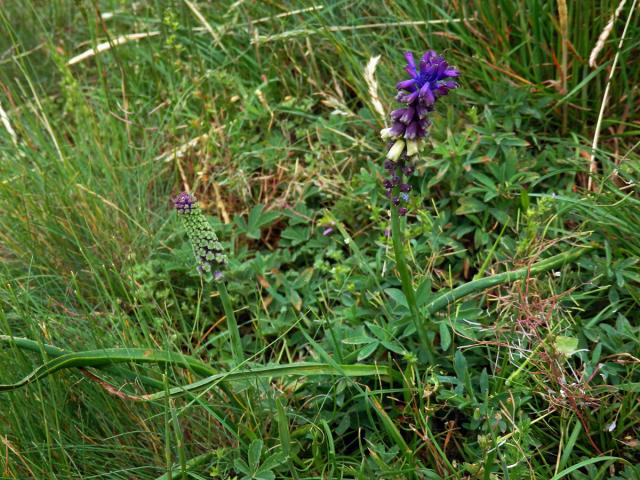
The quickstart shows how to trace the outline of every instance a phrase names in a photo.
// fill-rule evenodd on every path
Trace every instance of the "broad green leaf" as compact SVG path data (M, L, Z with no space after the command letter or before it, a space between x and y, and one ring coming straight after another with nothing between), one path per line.
M482 202L472 197L465 197L460 200L460 206L456 209L455 213L458 215L465 215L482 212L486 209L486 205Z
M260 467L260 471L264 471L271 470L281 464L286 460L286 456L281 452L276 452L265 459L265 460Z
M578 349L578 345L579 341L577 338L564 336L558 336L555 340L555 347L558 352L567 357L573 355Z
M380 342L384 348L397 354L402 355L406 353L406 350L399 344L395 342L391 341L384 341Z
M374 335L378 340L386 340L390 338L391 338L391 336L389 332L388 332L383 328L371 322L366 322L366 324L369 329Z
M249 467L245 461L237 457L234 461L234 468L238 471L246 475L250 475L251 473Z

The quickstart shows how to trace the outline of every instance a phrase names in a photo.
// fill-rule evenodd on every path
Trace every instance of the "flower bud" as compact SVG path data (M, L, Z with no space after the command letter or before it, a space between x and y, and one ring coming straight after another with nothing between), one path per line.
M198 263L197 269L200 273L207 274L211 274L213 279L219 282L223 277L223 271L227 263L227 258L221 245L213 229L202 212L195 197L183 191L174 201L174 204L179 216L181 217Z
M407 143L407 156L411 157L417 155L418 153L418 142L414 140L408 140Z
M394 161L397 161L403 153L405 146L405 141L399 138L392 146L387 154L387 159Z

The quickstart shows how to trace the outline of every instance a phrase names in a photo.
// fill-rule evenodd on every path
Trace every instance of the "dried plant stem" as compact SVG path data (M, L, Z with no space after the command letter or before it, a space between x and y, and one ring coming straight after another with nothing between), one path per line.
M567 90L568 51L569 36L568 27L568 12L566 0L559 0L558 5L561 34L561 84L562 94L566 96ZM562 134L566 133L568 120L568 105L566 102L563 106L562 117Z
M226 317L227 321L227 327L230 337L230 344L233 358L235 366L242 364L244 361L244 356L241 339L237 322L230 298L225 285L222 281L217 283L217 287Z
M589 65L592 69L597 67L596 61L599 54L603 49L606 41L613 30L614 25L626 3L626 0L622 0L611 17L609 21L601 33L598 39L596 44L591 53L589 59Z
M404 254L402 230L400 224L400 217L398 213L398 207L392 205L391 210L392 242L395 256L396 266L399 273L403 291L407 301L410 311L411 318L417 331L421 343L426 353L429 362L433 363L435 359L433 350L426 331L417 306L415 294Z
M619 58L626 35L629 26L637 5L637 0L634 0L632 5L623 31L619 41L617 51L612 64L603 96L600 110L596 125L592 144L589 171L589 175L587 188L588 192L593 190L593 176L597 170L597 166L595 158L595 153L597 148L605 110L608 100L611 83Z

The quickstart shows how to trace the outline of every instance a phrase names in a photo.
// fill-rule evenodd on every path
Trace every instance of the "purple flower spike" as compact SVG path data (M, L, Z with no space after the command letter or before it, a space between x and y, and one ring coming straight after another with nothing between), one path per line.
M418 64L412 52L405 52L406 65L405 70L410 78L401 81L396 84L397 93L396 100L404 105L390 113L391 126L380 131L382 138L388 142L389 148L384 166L388 176L384 181L385 194L401 217L408 213L409 193L412 189L410 183L404 183L404 177L410 177L415 170L411 163L418 154L422 141L428 134L430 123L429 114L433 111L438 99L459 86L455 79L460 76L460 72L445 61L443 57L430 49L421 56Z
M396 87L398 91L397 100L406 104L406 108L397 109L391 113L392 125L388 130L388 134L396 138L404 138L410 140L419 140L427 135L429 126L428 113L432 111L438 98L447 94L450 90L458 87L458 83L450 79L459 77L460 73L457 69L450 66L443 57L432 51L427 51L421 58L417 67L412 52L405 52L405 58L407 62L405 70L411 78L398 82Z

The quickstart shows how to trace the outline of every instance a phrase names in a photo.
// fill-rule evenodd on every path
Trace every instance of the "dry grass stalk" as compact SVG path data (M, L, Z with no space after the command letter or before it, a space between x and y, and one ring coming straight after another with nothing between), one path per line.
M561 92L563 95L567 93L567 80L568 58L568 45L569 41L568 20L568 12L566 0L558 0L558 5L559 19L562 41L561 64ZM563 133L567 131L568 115L568 106L565 102L563 106L562 121L562 129Z
M589 171L589 176L587 190L592 191L594 190L593 177L597 170L597 164L595 154L597 148L605 110L608 100L611 83L620 55L629 26L637 5L637 0L634 0L628 15L626 23L618 45L617 50L609 74L607 81L596 126L592 144Z
M95 47L85 51L78 55L70 59L67 63L67 65L73 65L117 46L125 44L129 42L156 36L160 35L160 31L150 31L152 32L140 33L136 33L124 35L118 37L112 41L102 42Z
M17 135L13 128L11 124L8 116L1 103L0 104L0 120L7 131L12 140L13 144L17 147L18 143L17 142Z
M380 55L373 57L371 57L364 71L364 78L369 90L370 98L375 110L381 117L386 127L386 115L381 101L380 100L378 92L378 84L375 76L375 72L381 56Z
M601 33L589 57L589 66L593 68L597 68L596 60L598 56L604 47L606 41L610 35L613 30L613 27L615 22L619 16L626 3L626 0L622 0L616 9L614 13L605 27Z

